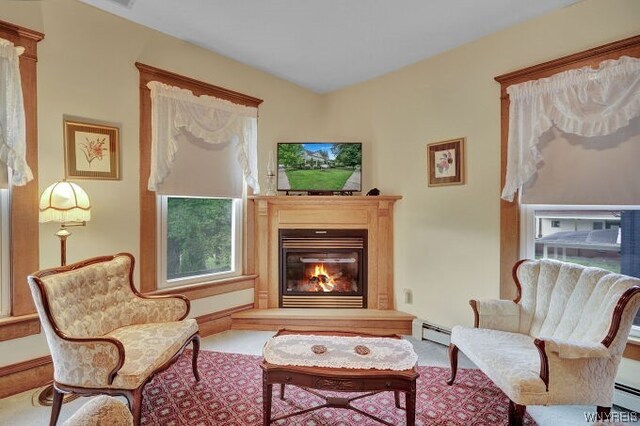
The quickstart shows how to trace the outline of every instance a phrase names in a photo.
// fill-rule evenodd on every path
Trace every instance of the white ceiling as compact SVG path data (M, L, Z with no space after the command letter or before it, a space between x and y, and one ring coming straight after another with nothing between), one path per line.
M85 3L200 46L320 93L326 93L379 76L494 32L582 0L257 0L80 0Z

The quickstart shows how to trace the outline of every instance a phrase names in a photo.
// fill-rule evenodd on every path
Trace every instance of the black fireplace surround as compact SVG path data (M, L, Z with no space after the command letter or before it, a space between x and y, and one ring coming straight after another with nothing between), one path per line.
M279 234L280 257L279 262L279 305L283 308L295 307L326 308L367 308L367 280L366 272L367 230L361 229L353 230L335 229L280 229Z

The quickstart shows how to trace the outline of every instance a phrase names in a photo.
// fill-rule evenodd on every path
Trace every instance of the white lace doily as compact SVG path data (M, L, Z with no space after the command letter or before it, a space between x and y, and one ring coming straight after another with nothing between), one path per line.
M410 342L401 339L385 338L306 335L283 335L272 338L268 341L263 350L263 355L266 362L278 365L309 366L340 368L391 370L405 370L413 368L417 362L417 356ZM369 349L369 353L365 355L359 355L354 348L360 345ZM323 353L317 354L312 349L313 345L327 348Z

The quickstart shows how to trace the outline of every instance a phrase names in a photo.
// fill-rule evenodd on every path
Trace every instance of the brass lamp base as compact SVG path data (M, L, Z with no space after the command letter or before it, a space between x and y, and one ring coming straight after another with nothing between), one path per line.
M45 406L53 406L53 382L52 382L44 388L38 395L38 401L40 405ZM79 398L80 395L70 393L65 395L64 393L62 403L67 403Z

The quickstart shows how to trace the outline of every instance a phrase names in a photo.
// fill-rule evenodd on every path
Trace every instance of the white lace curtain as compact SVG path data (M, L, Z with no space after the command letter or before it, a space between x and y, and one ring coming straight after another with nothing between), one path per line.
M160 82L152 81L147 84L151 92L152 118L151 169L148 184L148 190L157 191L172 169L179 146L178 139L185 132L211 145L230 144L235 151L236 164L227 164L228 167L239 168L247 183L257 194L259 190L257 175L257 108L249 107L236 104L210 96L195 96L191 91L166 85ZM210 183L215 186L215 180Z
M19 57L24 51L24 47L16 47L12 42L0 38L0 162L4 163L12 172L11 183L16 186L23 186L33 179L33 174L26 161L26 135L25 114L19 64Z
M553 126L566 133L587 137L607 136L628 125L635 118L640 117L640 58L622 57L620 59L603 61L597 69L587 67L565 71L546 78L509 86L506 91L510 95L508 154L505 185L502 192L502 198L512 202L516 192L536 174L538 164L543 161L539 147L540 137Z

